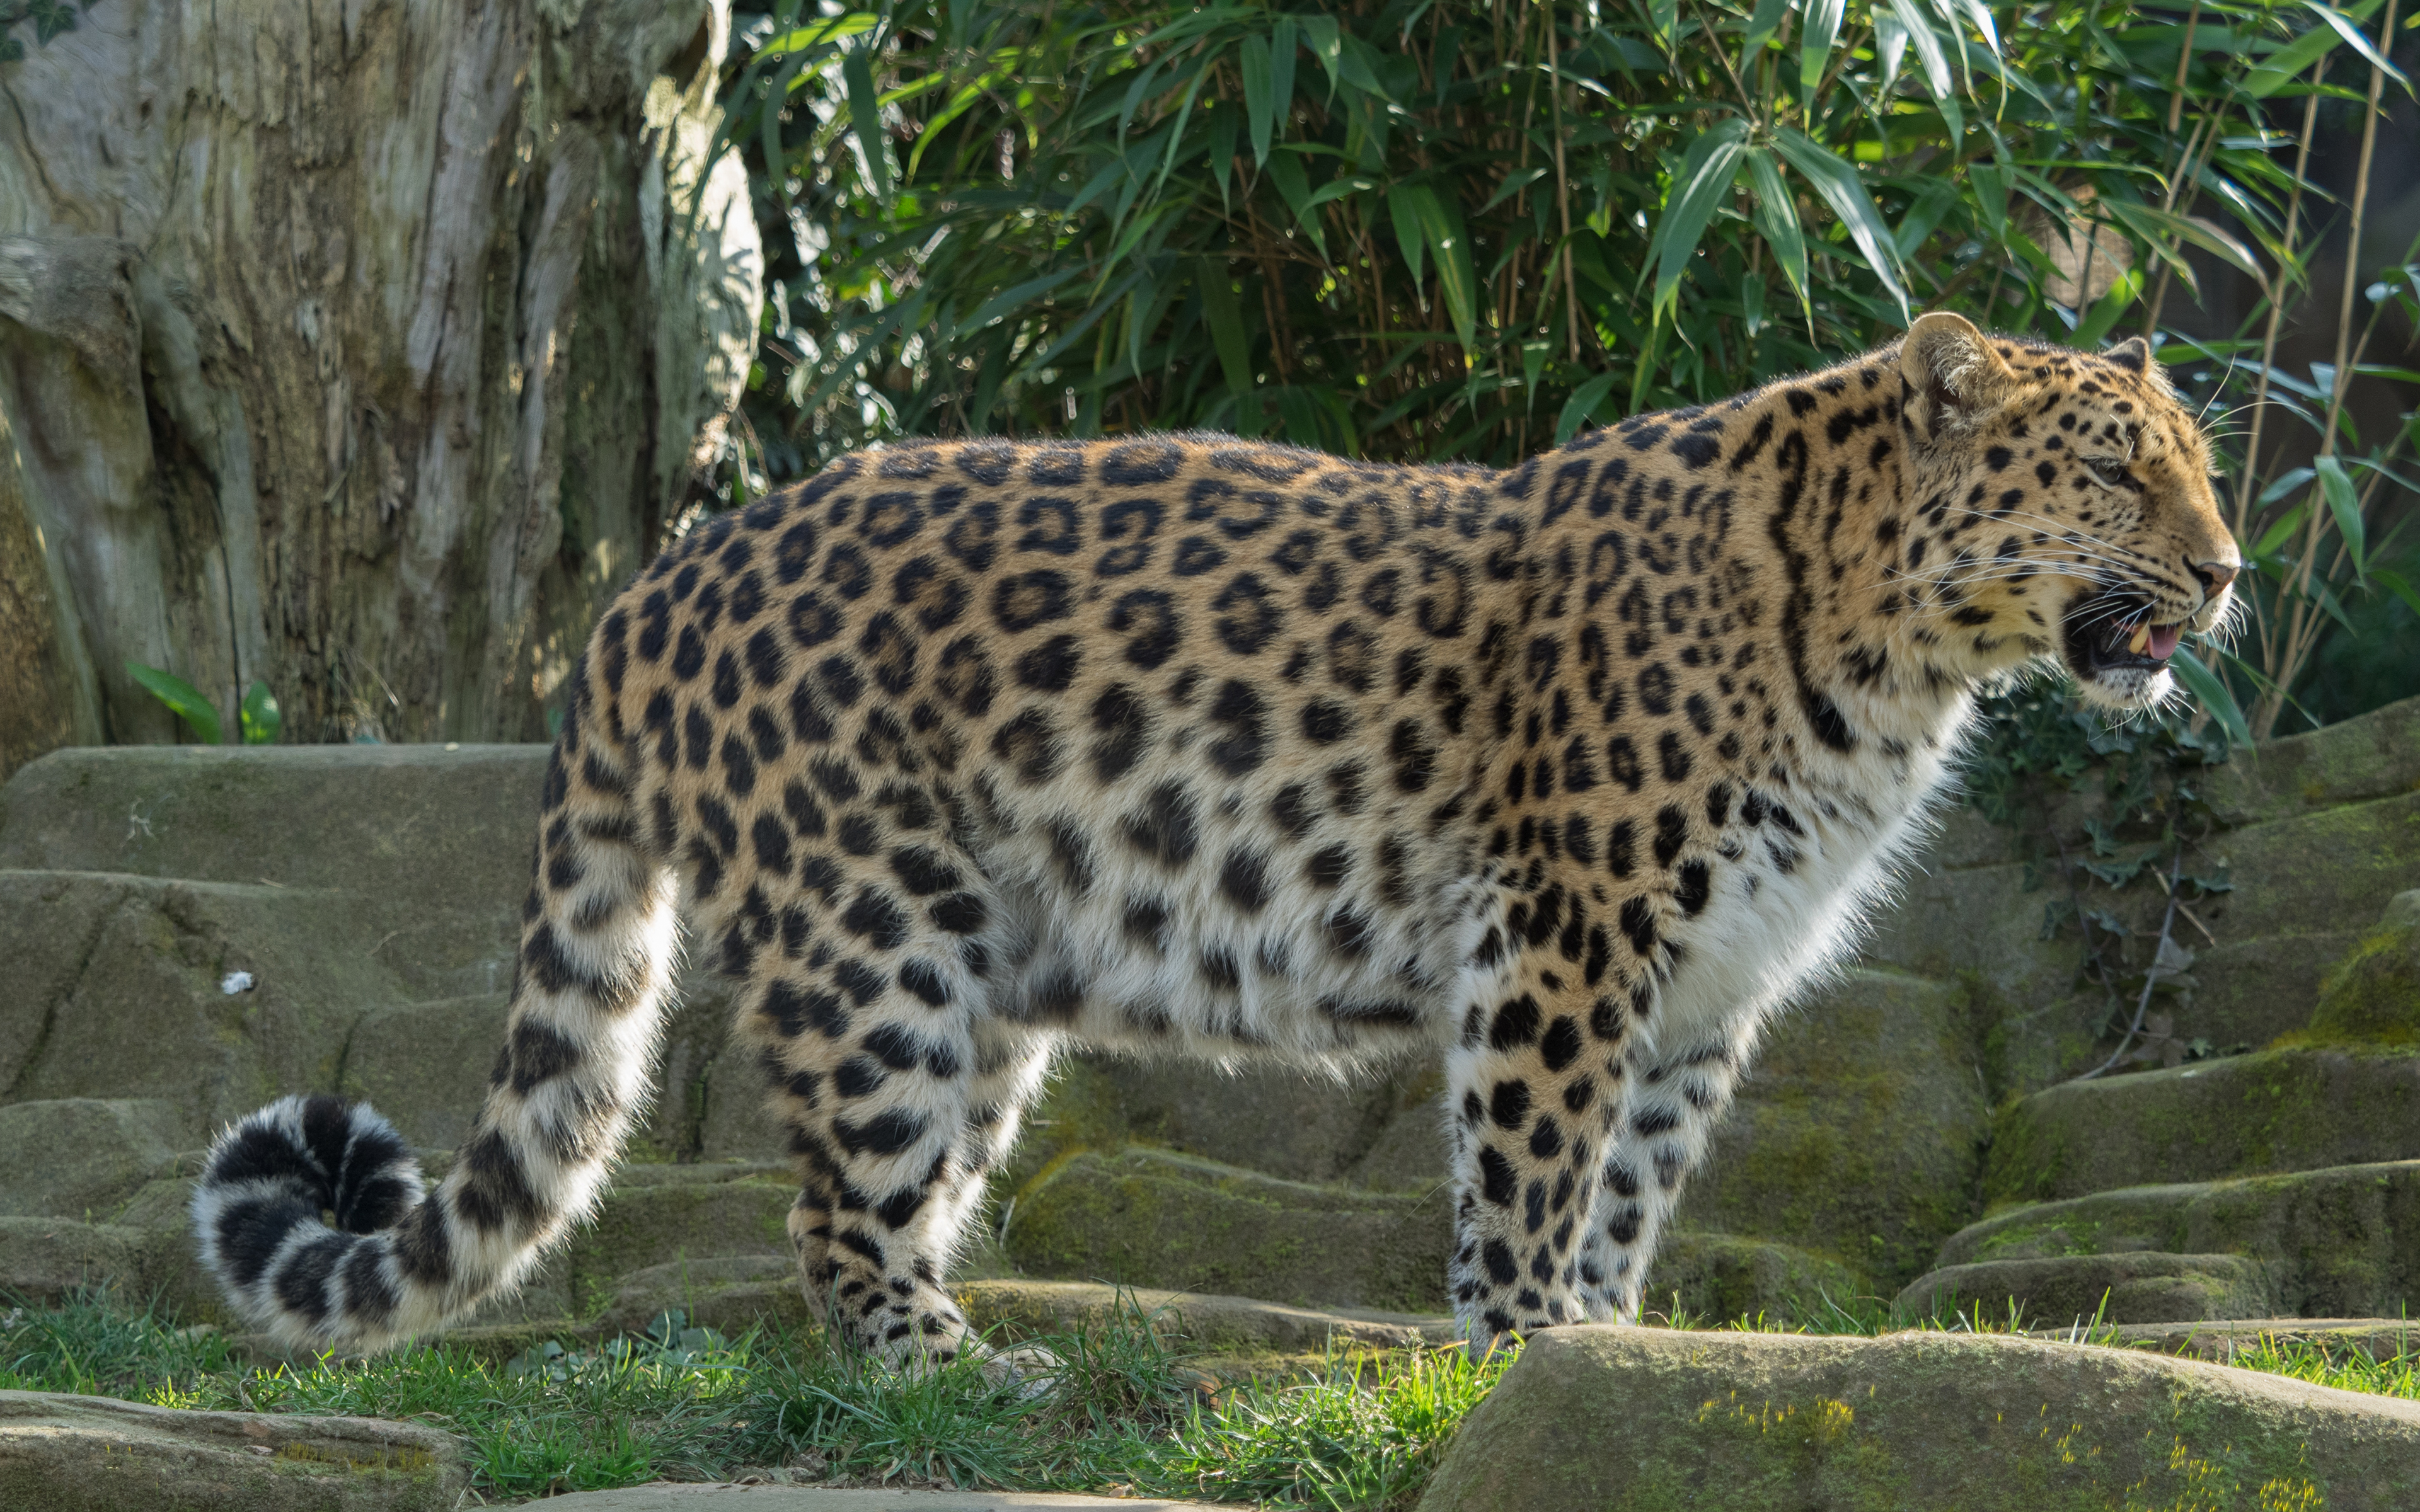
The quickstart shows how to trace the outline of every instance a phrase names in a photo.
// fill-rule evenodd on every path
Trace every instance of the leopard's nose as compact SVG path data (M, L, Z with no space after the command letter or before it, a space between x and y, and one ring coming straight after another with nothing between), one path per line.
M2240 572L2241 562L2212 560L2199 563L2188 563L2189 569L2204 589L2206 602L2214 598L2228 587Z

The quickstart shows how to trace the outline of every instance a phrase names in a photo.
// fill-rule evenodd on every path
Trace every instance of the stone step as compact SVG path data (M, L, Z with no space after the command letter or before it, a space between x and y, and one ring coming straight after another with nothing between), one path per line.
M468 1497L470 1475L460 1440L425 1424L350 1417L189 1411L101 1397L0 1390L0 1506L33 1509L245 1509L249 1512L450 1512Z
M2055 1087L2008 1106L1998 1119L1983 1172L1986 1202L2052 1200L2118 1188L2420 1158L2420 1046L2291 1047Z
M535 745L392 746L159 747L72 748L50 753L15 773L0 792L0 869L127 872L149 876L369 892L426 907L513 917L528 884L548 748Z
M2006 1323L2012 1307L2024 1322L2040 1329L2096 1322L2129 1324L2184 1322L2269 1315L2274 1307L2262 1264L2242 1255L2129 1253L1992 1260L1951 1266L1927 1273L1902 1290L1893 1304L1897 1316L1910 1320L1979 1312L1986 1323Z
M2190 1256L2235 1254L2259 1262L2268 1280L2273 1313L2307 1316L2395 1316L2420 1300L2420 1161L2397 1161L2208 1181L2124 1188L2008 1210L1961 1230L1943 1245L1938 1263L1942 1269L1981 1262L2146 1252Z
M1954 1508L1961 1512L2031 1512L2086 1507L2325 1507L2330 1512L2401 1512L2420 1504L2420 1403L2153 1353L1998 1335L1914 1331L1872 1338L1581 1327L1541 1333L1461 1425L1418 1504L1421 1512L1532 1512L1547 1508Z
M1033 1275L1257 1297L1296 1305L1340 1304L1421 1314L1446 1311L1445 1273L1451 1244L1450 1201L1443 1193L1420 1196L1292 1181L1170 1150L1131 1146L1065 1154L1015 1192L1004 1212L1002 1242L1014 1264Z
M2318 1319L2261 1318L2254 1319L2120 1325L2091 1332L2090 1342L2157 1350L2227 1364L2270 1348L2315 1347L2337 1360L2365 1356L2376 1363L2420 1354L2420 1321L2403 1319ZM2083 1340L2075 1329L2047 1330L2033 1336Z
M384 908L355 894L244 883L164 880L118 872L0 871L0 1080L12 1102L135 1097L170 1102L186 1122L186 1141L287 1090L332 1086L348 1035L367 1008L410 997L411 985L374 950Z

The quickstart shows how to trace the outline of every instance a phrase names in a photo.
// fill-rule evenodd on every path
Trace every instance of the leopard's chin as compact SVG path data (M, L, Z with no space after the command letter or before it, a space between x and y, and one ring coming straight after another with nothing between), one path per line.
M2133 710L2158 703L2175 686L2169 665L2186 627L2182 622L2157 624L2155 605L2144 595L2119 586L2083 594L2069 609L2062 620L2061 659L2087 701L2110 708Z

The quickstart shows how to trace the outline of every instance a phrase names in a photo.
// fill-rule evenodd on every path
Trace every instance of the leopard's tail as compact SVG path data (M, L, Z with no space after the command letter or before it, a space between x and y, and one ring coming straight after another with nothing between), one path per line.
M626 1133L642 1107L675 947L675 874L651 843L636 795L637 754L598 729L584 666L548 770L537 872L527 903L504 1044L475 1125L442 1181L426 1189L416 1164L395 1129L367 1106L327 1096L287 1097L241 1119L218 1138L191 1203L199 1251L238 1312L287 1345L358 1354L443 1326L492 1294L516 1287L549 1246L593 1207Z

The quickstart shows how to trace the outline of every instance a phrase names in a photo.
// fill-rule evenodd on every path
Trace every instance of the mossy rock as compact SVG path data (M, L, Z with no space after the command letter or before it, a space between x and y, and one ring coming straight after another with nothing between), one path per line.
M2391 903L2382 922L2369 933L2326 975L2306 1033L2299 1038L2320 1042L2362 1041L2399 1045L2420 1044L2420 888L2399 894Z
M2202 1182L2136 1187L2016 1208L1989 1217L1951 1236L1938 1258L1943 1267L1983 1261L2146 1251L2183 1255L2236 1254L2263 1265L2279 1312L2286 1316L2394 1317L2420 1300L2420 1161L2401 1161Z
M691 1258L765 1255L786 1257L791 1253L785 1225L799 1190L796 1180L760 1166L734 1164L720 1165L659 1166L636 1165L622 1168L593 1218L574 1230L561 1253L571 1292L569 1312L583 1313L609 1304L628 1276L650 1268Z
M1917 1279L1899 1294L1893 1305L1900 1318L1917 1319L1979 1311L1986 1323L2008 1323L2013 1314L2032 1328L2072 1326L2078 1323L2142 1324L2269 1317L2274 1311L2265 1272L2257 1261L2237 1255L2174 1255L2152 1252L1995 1260L1943 1268Z
M2420 790L2420 699L2411 697L2317 731L2266 742L2201 775L2201 796L2229 827L2285 818L2319 809Z
M1294 1182L1168 1150L1130 1147L1069 1154L1015 1192L1006 1221L1005 1248L1014 1262L1030 1274L1243 1296L1303 1306L1335 1304L1417 1313L1446 1311L1445 1273L1451 1244L1450 1206L1442 1195L1425 1198L1341 1186Z
M2004 1107L1997 1119L1983 1175L1986 1200L1993 1203L2067 1198L2117 1188L2420 1158L2420 1049L2295 1047L2055 1087Z
M1423 1512L1529 1512L1542 1508L1620 1508L1621 1512L1786 1508L1792 1512L1894 1512L1910 1507L1984 1512L2117 1512L2127 1507L2260 1512L2280 1507L2381 1512L2420 1505L2420 1404L2157 1354L2005 1336L1921 1333L1854 1338L1588 1327L1553 1330L1534 1337L1500 1382L1466 1417L1419 1504Z
M1644 1292L1645 1312L1670 1317L1682 1314L1719 1323L1745 1319L1771 1327L1810 1321L1827 1317L1834 1306L1849 1312L1872 1288L1865 1276L1838 1261L1781 1243L1727 1234L1682 1229L1666 1235L1650 1267Z
M1941 1242L1970 1220L1989 1115L1969 1052L1968 999L1962 988L1886 972L1854 969L1822 995L1774 1023L1730 1111L1715 1130L1708 1157L1684 1192L1678 1221L1693 1227L1764 1239L1832 1257L1852 1273L1893 1290L1929 1268Z

